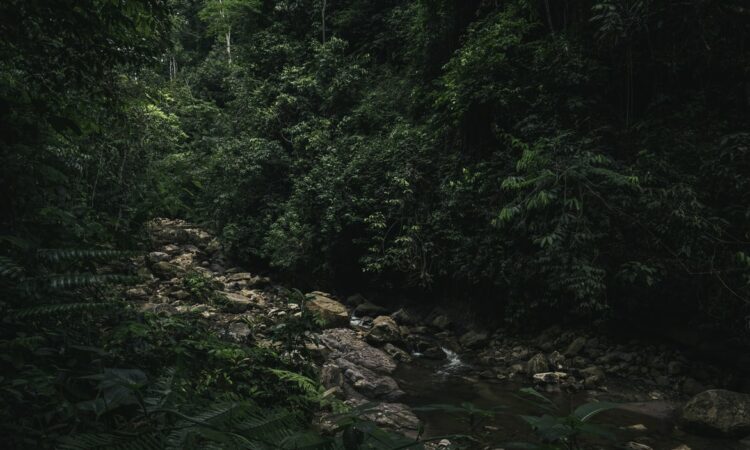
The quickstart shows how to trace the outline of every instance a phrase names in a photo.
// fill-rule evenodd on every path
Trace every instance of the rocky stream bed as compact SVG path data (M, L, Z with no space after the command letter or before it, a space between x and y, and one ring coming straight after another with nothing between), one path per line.
M511 336L501 330L481 331L453 321L450 311L438 308L427 311L407 309L390 310L357 294L340 299L326 292L309 292L305 307L317 312L327 324L313 349L327 395L335 395L350 405L371 405L364 415L383 427L414 437L422 427L426 436L466 433L465 425L455 415L439 411L422 411L415 407L438 403L460 404L466 401L483 408L502 406L506 409L482 425L481 433L502 448L502 441L532 439L527 427L517 415L539 413L517 398L519 388L533 386L565 410L588 401L608 400L621 403L621 408L601 414L601 421L617 428L617 442L594 443L595 448L622 448L634 450L742 449L750 447L750 395L728 389L745 390L738 374L693 359L666 344L634 340L622 342L590 332L553 327L533 337ZM148 224L153 251L133 261L146 281L125 291L126 296L143 310L171 314L197 310L225 338L269 346L275 345L264 332L287 316L300 314L301 305L288 301L288 289L262 276L231 266L215 236L182 220L156 219ZM198 273L215 283L224 303L220 305L197 302L184 287L183 278L189 273ZM331 428L325 413L318 419L321 429Z

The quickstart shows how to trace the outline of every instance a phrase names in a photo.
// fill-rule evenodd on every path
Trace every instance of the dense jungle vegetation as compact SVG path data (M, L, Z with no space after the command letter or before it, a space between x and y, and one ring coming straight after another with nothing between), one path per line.
M141 446L185 448L210 441L229 449L219 426L240 417L258 425L244 439L301 428L321 399L313 392L310 368L274 352L227 343L213 337L197 319L139 314L119 298L115 286L137 276L118 263L142 248L144 222L154 217L182 217L214 230L236 263L282 277L299 286L355 292L366 288L405 294L422 302L462 302L497 322L519 327L586 321L649 318L652 328L679 321L744 336L750 290L750 7L742 0L9 0L0 3L0 298L1 434L18 448L107 447L138 434ZM314 319L306 317L289 334L315 329ZM280 369L291 382L283 382L267 368Z

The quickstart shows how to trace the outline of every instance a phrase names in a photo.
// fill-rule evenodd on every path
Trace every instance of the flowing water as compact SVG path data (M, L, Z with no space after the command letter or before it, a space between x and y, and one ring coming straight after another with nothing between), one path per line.
M521 385L516 383L482 380L475 376L476 370L453 351L444 348L446 359L440 362L430 361L417 357L412 364L401 364L394 376L407 395L404 403L417 408L416 412L425 425L425 437L471 433L466 414L449 413L442 409L419 411L419 407L441 404L459 405L467 403L485 410L496 410L494 416L475 426L473 434L477 432L498 448L504 443L516 441L535 442L529 427L518 417L523 414L532 415L542 414L537 408L518 396ZM592 442L592 446L586 448L614 449L626 442L633 441L648 445L655 450L671 450L685 444L692 450L747 450L750 446L733 440L705 439L686 434L675 428L673 420L668 417L669 405L664 402L650 402L646 404L628 404L626 408L605 412L596 417L592 423L607 424L615 433L617 439L613 442L600 439ZM587 401L585 393L569 394L547 394L561 410L566 412ZM634 424L647 429L639 431L626 429Z

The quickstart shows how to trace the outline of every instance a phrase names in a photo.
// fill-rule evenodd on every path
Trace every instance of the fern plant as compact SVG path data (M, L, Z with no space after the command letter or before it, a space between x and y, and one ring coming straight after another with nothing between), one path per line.
M49 249L35 250L23 245L5 247L5 254L0 257L0 310L4 323L0 333L0 366L3 376L0 380L0 401L4 406L0 410L0 434L9 436L7 440L11 446L45 448L55 438L51 437L75 422L54 425L54 421L66 421L63 417L71 418L66 410L65 393L79 388L79 382L71 378L84 368L98 365L104 352L90 345L97 329L119 313L118 303L112 300L113 295L103 295L108 286L130 281L136 278L126 274L96 272L104 260L111 264L117 258L129 257L135 253L111 250Z
M561 414L558 407L548 398L532 388L525 388L520 391L522 399L528 401L543 412L542 416L524 415L520 416L523 421L528 424L541 443L537 444L521 443L511 443L506 445L507 448L518 448L544 450L580 450L582 446L581 439L594 437L603 438L610 441L614 439L612 432L607 428L590 423L591 419L603 412L620 407L617 403L603 402L591 402L583 404L568 414Z

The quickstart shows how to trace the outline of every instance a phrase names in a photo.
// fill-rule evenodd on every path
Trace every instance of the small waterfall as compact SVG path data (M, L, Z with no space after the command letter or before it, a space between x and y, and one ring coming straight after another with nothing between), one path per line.
M363 322L362 319L357 317L353 314L352 314L350 318L350 326L355 327L361 326Z
M437 372L443 374L447 374L452 373L465 366L464 362L462 361L457 353L447 348L441 346L442 351L446 354L446 364Z

